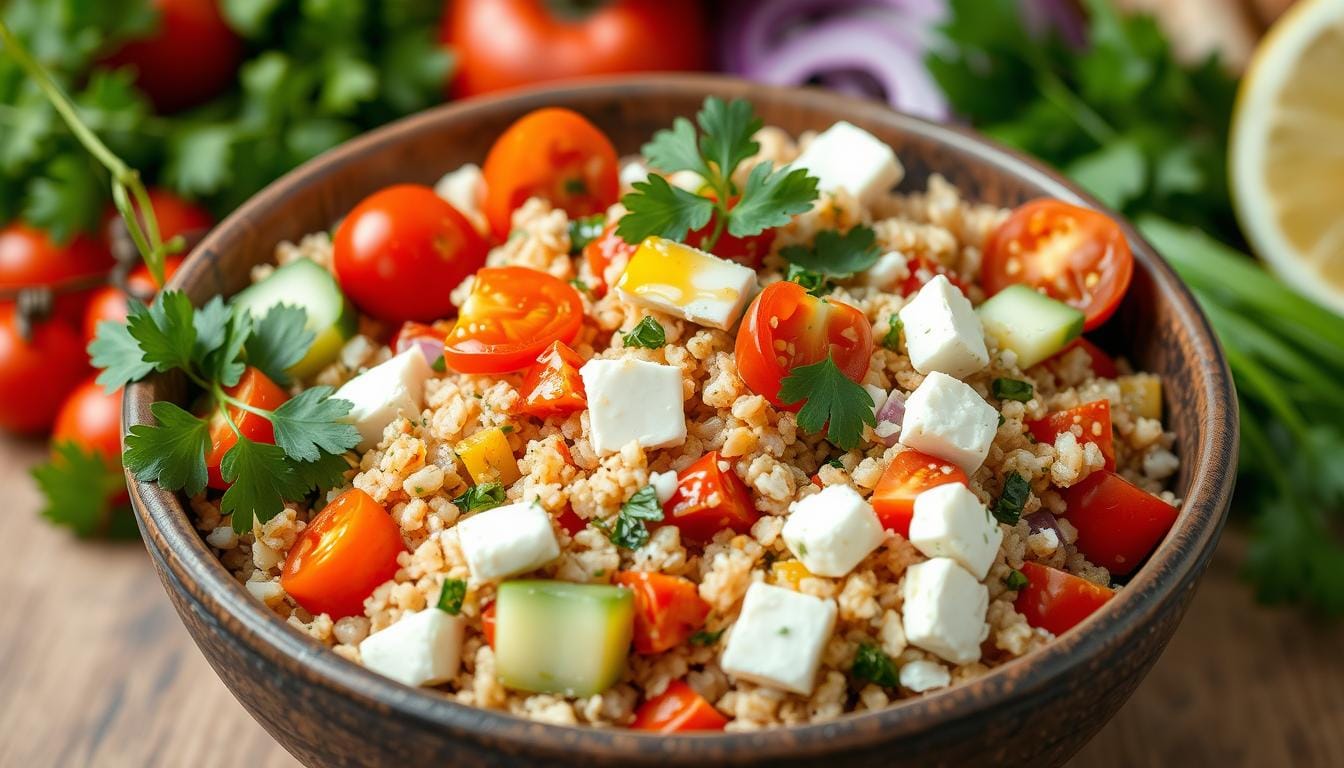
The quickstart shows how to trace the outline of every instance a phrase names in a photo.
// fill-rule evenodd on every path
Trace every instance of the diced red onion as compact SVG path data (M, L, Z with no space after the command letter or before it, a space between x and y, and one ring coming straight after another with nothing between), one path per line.
M444 344L442 340L424 336L419 336L407 341L399 341L397 354L409 348L414 347L420 350L428 363L432 365L442 357L444 352Z
M902 425L905 413L904 395L898 390L893 390L876 414L878 440L886 447L895 446L899 439L900 430L896 429L884 437L881 433L886 431L883 427L884 423L898 427Z
M1031 534L1039 533L1045 530L1052 530L1056 534L1059 544L1062 546L1066 540L1056 518L1051 512L1042 510L1031 514L1024 518L1028 523Z

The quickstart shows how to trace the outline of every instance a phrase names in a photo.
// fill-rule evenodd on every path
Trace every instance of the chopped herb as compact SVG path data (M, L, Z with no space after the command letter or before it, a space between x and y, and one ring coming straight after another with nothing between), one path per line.
M1006 420L1002 413L999 413L998 416L997 426L1002 427L1006 422Z
M438 609L455 616L459 615L467 592L467 581L460 579L449 579L443 582L437 604Z
M888 329L883 338L882 343L883 347L894 351L899 349L900 340L900 336L903 330L903 322L897 314L893 314L889 317L888 324Z
M610 540L619 547L633 550L643 546L649 539L650 535L645 523L660 521L664 518L662 507L659 503L656 491L652 485L646 485L622 505L614 526L609 533Z
M506 424L499 427L500 431L504 434L509 434L515 431L515 426Z
M1029 382L1008 378L994 378L991 388L993 396L1001 400L1012 400L1026 403L1034 397L1034 386Z
M864 425L876 426L872 397L862 386L845 376L834 362L833 356L828 355L827 359L811 365L796 367L781 383L779 395L781 403L792 404L805 401L797 416L797 423L804 431L816 434L825 428L827 440L845 450L853 449L859 444Z
M825 464L834 468L844 470L844 465L841 459L839 457L829 460Z
M590 242L600 236L605 226L605 214L599 213L590 216L574 219L569 222L568 231L571 243L570 253L578 253Z
M569 284L582 293L587 294L591 292L587 283L581 279L576 277L569 280Z
M899 686L899 673L897 665L893 659L882 651L880 647L872 643L861 643L858 648L850 671L855 677L866 680L883 687L893 688Z
M704 646L709 646L717 643L719 639L725 632L725 627L715 631L701 630L696 632L690 637L690 641L693 645Z
M1004 580L1004 583L1008 589L1015 591L1019 591L1028 584L1028 580L1025 574L1019 570L1013 569Z
M803 287L808 294L818 297L825 296L833 290L834 286L825 276L820 273L807 270L794 264L790 264L786 275L786 279Z
M1005 481L1001 496L996 500L992 509L993 516L1001 522L1014 526L1018 521L1031 492L1030 484L1026 478L1017 473L1011 473Z
M782 626L777 630L777 634L781 636L786 636L790 634L790 628L786 626Z
M600 568L593 572L593 576L598 577L603 577L606 573L606 569Z
M811 248L799 245L791 245L780 250L780 256L790 263L804 270L837 279L843 279L868 269L877 261L880 251L875 241L875 232L867 226L859 225L842 234L835 230L826 230L818 233Z
M435 372L442 373L446 372L446 361L444 355L439 355L430 366Z
M666 337L665 330L657 320L651 316L646 316L628 332L624 333L622 339L625 347L638 347L652 349L660 348L666 344Z
M464 513L488 510L500 506L505 500L505 491L503 485L497 482L487 482L472 487L457 497L453 499L453 503Z
M806 545L802 542L797 542L796 545L797 552L800 557L805 557L808 553Z

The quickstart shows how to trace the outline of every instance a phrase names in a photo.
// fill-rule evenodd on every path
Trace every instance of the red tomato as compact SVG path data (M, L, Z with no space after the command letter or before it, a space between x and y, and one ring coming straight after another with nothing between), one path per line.
M928 256L919 254L910 258L908 262L909 275L903 280L900 286L900 293L904 296L909 296L917 292L930 280L937 275L944 275L948 281L965 295L967 291L966 286L954 272Z
M454 96L463 97L552 80L611 73L703 69L708 66L709 29L701 5L696 0L619 0L615 2L570 4L568 13L557 10L558 4L532 0L475 0L447 3L441 27L441 41L452 50L458 62L451 89Z
M619 191L617 154L610 141L602 131L576 112L561 108L542 108L522 117L501 134L488 153L483 168L486 185L483 209L495 236L502 240L509 235L512 213L531 197L541 197L576 218L603 212L617 200Z
M830 354L841 371L853 381L860 382L867 371L873 350L871 327L863 313L850 305L809 295L803 287L793 282L781 281L767 286L749 307L739 329L735 345L739 374L748 387L782 409L795 411L801 408L802 402L786 404L779 400L780 383L793 369L822 361Z
M1060 491L1067 506L1067 520L1078 530L1077 547L1092 563L1108 568L1112 574L1125 575L1133 572L1172 527L1179 513L1177 508L1133 485L1112 471L1097 470L1075 486Z
M678 485L673 495L663 506L665 515L664 523L677 526L683 539L696 543L709 542L718 531L728 528L740 533L746 532L761 515L754 507L748 487L731 468L723 469L718 452L710 452L697 460L678 474Z
M714 255L740 263L753 269L758 269L773 245L776 233L774 229L767 229L756 235L745 237L737 237L729 234L725 228L712 249ZM706 239L711 235L717 224L717 214L703 227L688 233L685 242L693 247L702 248ZM730 198L729 209L733 208L737 203L738 197ZM710 194L706 196L716 199L715 195Z
M225 389L227 394L255 408L273 410L288 399L288 394L260 371L249 367L236 385ZM223 412L217 410L210 420L211 447L206 456L209 486L218 490L226 490L232 485L223 479L221 469L223 458L237 443L238 435L230 425ZM272 444L274 440L273 425L267 418L230 405L227 410L233 422L244 437L254 442Z
M67 244L59 245L44 232L16 221L0 229L0 289L13 290L31 286L55 285L70 279L108 273L115 264L110 253L99 240L84 234L75 235ZM58 296L55 305L56 313L71 322L78 323L92 290Z
M528 369L521 389L522 403L518 408L520 412L540 418L556 415L564 416L587 408L586 394L578 370L583 362L575 352L563 343L556 341L538 357L536 362Z
M120 467L121 445L121 390L109 395L90 377L77 387L64 402L57 416L52 437L53 442L71 441L87 450L97 451L113 466Z
M216 0L152 0L152 4L159 13L159 22L151 35L126 43L101 62L108 67L130 66L136 70L136 85L143 89L160 112L171 112L209 101L232 84L243 55L243 43L222 17Z
M84 340L75 326L58 317L34 325L30 341L25 341L18 333L16 307L11 303L0 304L0 429L25 434L36 434L51 427L64 400L88 375L90 370Z
M481 614L482 632L485 637L487 644L493 648L495 639L496 617L496 604L492 602L483 609Z
M905 450L894 458L882 475L873 493L870 502L884 528L908 537L913 513L914 499L919 493L937 486L952 483L960 483L969 487L969 481L965 472L955 465L915 450Z
M625 266L638 248L638 244L631 244L615 234L617 223L613 222L606 227L600 236L590 241L583 249L583 256L594 281L590 287L595 297L600 298L607 293L606 272L610 267L615 266L622 272Z
M1084 312L1086 331L1098 327L1114 313L1129 286L1133 271L1133 258L1124 234L1111 218L1099 212L1051 199L1040 199L1022 205L992 234L984 252L981 279L986 293L991 296L1009 285L1019 283L1029 285Z
M394 576L398 569L397 556L406 549L399 527L383 507L363 490L352 489L343 493L327 505L303 530L288 554L281 575L282 588L300 605L314 615L325 613L334 619L363 613L363 601L381 584Z
M1078 337L1055 356L1060 357L1075 348L1081 348L1089 359L1092 372L1099 378L1115 378L1119 375L1119 371L1113 359L1103 350L1095 344L1083 337Z
M631 729L668 733L695 731L720 731L724 729L728 720L683 680L672 681L662 694L646 701L636 711Z
M97 325L104 320L120 323L125 321L129 311L127 296L117 286L108 285L98 290L90 301L85 311L83 327L86 340L91 341L96 335ZM141 265L133 270L127 277L127 288L142 301L148 301L161 287L153 279L147 267ZM171 278L184 260L180 257L168 257L165 263L165 279Z
M1075 434L1080 443L1086 442L1096 444L1105 460L1104 468L1113 471L1116 465L1115 459L1110 404L1108 400L1100 400L1050 414L1041 419L1027 421L1026 426L1037 442L1054 444L1056 436L1077 426L1082 434Z
M460 309L459 317L445 344L445 362L453 370L464 373L502 373L519 370L535 362L546 348L557 341L567 344L573 341L581 327L584 310L581 297L571 285L549 274L523 267L482 268L476 274L471 293Z
M1015 609L1023 615L1031 626L1045 629L1058 636L1085 619L1113 597L1113 591L1058 569L1029 561L1023 564L1022 573L1027 577L1027 585L1020 590L1015 601Z
M362 311L386 322L399 323L408 320L428 322L454 314L449 292L484 264L488 246L467 219L454 207L423 185L403 184L384 188L361 201L340 224L333 239L333 267L343 291Z
M684 578L649 572L626 571L614 574L612 582L633 590L635 606L634 647L637 653L648 655L661 653L682 644L705 623L711 608L698 594L696 584Z
M558 517L557 521L560 525L571 537L584 530L588 527L588 522L576 514L573 510L571 506L567 505Z

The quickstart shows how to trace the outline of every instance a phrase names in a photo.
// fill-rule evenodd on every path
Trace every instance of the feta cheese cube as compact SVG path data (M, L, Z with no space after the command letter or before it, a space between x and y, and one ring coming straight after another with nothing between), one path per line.
M622 298L637 305L663 312L709 327L727 331L734 326L757 287L756 274L754 270L694 248L658 237L644 239L630 260L615 288Z
M836 578L845 576L883 541L884 531L873 509L855 490L845 485L834 485L794 503L781 532L787 547L810 572L817 575Z
M793 692L806 696L812 693L823 650L833 631L837 613L835 602L756 581L748 588L739 616L732 628L720 662L721 668L730 675L762 685Z
M593 359L584 364L580 370L587 397L593 447L600 456L618 452L632 441L637 441L643 449L653 449L680 445L685 441L686 427L682 396L682 373L681 368L633 359Z
M660 504L666 504L675 493L678 483L678 476L676 472L670 471L668 472L654 472L650 474L649 483L654 487Z
M932 653L954 664L967 664L978 660L981 654L980 645L988 636L989 628L985 621L988 604L988 589L952 559L938 557L911 566L905 571L904 586L903 626L908 643Z
M943 665L927 660L919 659L908 662L901 667L899 673L899 681L901 686L913 692L921 692L946 687L952 682L949 670Z
M905 280L910 274L907 256L897 251L890 251L882 254L872 266L857 277L862 285L886 289L891 287L898 281Z
M457 523L460 546L474 579L482 582L498 580L535 570L558 557L560 552L550 517L536 501L525 501L495 508L469 516Z
M903 175L903 170L892 149L872 134L848 122L840 121L816 136L794 162L791 167L807 169L811 175L817 177L819 191L833 193L840 189L847 191L862 203L871 202L873 198L888 191L898 183Z
M916 496L908 539L926 557L947 557L955 561L978 579L983 581L994 561L1003 537L1001 527L972 491L961 483L949 483L924 491Z
M936 370L961 379L987 366L989 359L980 320L968 299L943 275L937 275L924 285L912 300L899 311L911 364L918 372L926 374Z
M432 371L422 352L417 348L411 348L353 378L335 392L334 397L350 401L353 407L344 419L355 426L361 437L357 450L363 452L375 448L381 441L385 428L399 416L418 420L423 404L424 383L432 375Z
M935 371L928 375L907 400L899 441L904 445L956 464L972 475L982 464L987 456L997 430L999 414L969 385L941 372Z
M466 619L460 616L452 616L436 608L431 608L414 613L405 614L393 624L369 636L359 644L361 661L366 668L409 686L436 685L453 679L458 674Z

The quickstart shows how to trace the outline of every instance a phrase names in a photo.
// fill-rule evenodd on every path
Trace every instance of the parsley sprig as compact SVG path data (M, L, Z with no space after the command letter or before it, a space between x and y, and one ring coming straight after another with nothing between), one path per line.
M42 516L53 523L70 528L77 536L85 538L133 538L139 535L129 505L118 499L125 488L125 479L119 468L94 451L85 450L73 441L58 441L54 446L51 460L34 468L31 473L42 492L46 502L41 512Z
M780 254L785 260L801 269L820 274L832 279L843 279L868 269L876 262L880 254L874 230L859 224L843 234L835 230L825 230L818 233L812 246L792 245L781 249Z
M623 346L628 347L636 347L652 349L660 348L666 344L666 337L665 330L659 322L651 316L646 316L629 331L622 334Z
M869 681L882 687L893 688L899 686L899 668L893 659L889 656L878 646L872 643L861 643L858 648L851 669L852 674L857 678Z
M619 547L632 550L637 549L649 541L650 534L646 526L646 522L656 522L664 519L664 514L653 485L647 485L632 495L630 499L623 503L613 526L608 527L598 523L593 524L606 532L610 540Z
M741 189L732 178L741 163L759 151L760 146L752 137L764 124L747 100L738 99L728 102L709 96L696 116L696 126L684 117L677 118L671 128L659 131L641 150L652 166L665 173L689 171L703 179L705 194L696 194L671 185L657 173L634 185L634 191L624 196L621 202L629 211L618 223L617 234L631 244L653 235L681 241L689 231L702 229L713 221L713 228L700 246L711 251L725 231L735 237L750 237L770 228L787 224L792 216L809 210L817 197L817 180L802 169L774 168L768 162L754 165Z
M797 416L798 425L805 431L815 433L825 429L827 440L848 451L858 446L865 425L876 426L872 397L864 388L847 377L836 364L831 354L826 359L815 364L797 367L780 383L779 399L788 405L806 400Z

